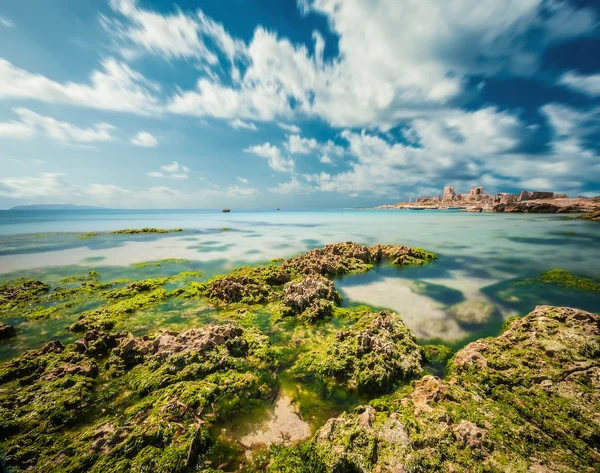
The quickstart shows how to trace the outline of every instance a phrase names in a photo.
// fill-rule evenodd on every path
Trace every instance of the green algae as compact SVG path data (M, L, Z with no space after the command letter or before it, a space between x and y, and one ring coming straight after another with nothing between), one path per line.
M388 391L397 383L421 374L423 353L416 343L414 337L398 316L387 311L377 313L373 312L362 317L354 326L330 336L318 347L308 352L301 354L293 369L298 375L313 374L326 381L341 385L347 389L363 393L378 393Z
M560 269L554 269L540 274L540 280L547 283L556 284L565 287L578 289L584 291L600 291L600 283L592 279L575 276L567 271Z
M184 259L170 258L165 259L135 263L131 267L137 268L156 267L160 267L165 265L174 264L185 264L190 261Z
M46 294L50 291L50 285L44 283L40 281L25 279L19 279L0 284L0 312L3 313L16 309L21 309L39 302L42 296Z
M152 228L144 228L140 229L126 229L111 231L110 234L138 234L142 233L146 234L151 233L160 233L160 234L177 232L181 232L184 230L181 228L168 229Z

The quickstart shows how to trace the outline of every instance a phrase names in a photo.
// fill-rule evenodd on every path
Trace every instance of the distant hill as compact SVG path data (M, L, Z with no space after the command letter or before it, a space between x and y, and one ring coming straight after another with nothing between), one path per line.
M34 204L35 205L22 205L13 207L8 210L86 210L101 209L105 209L105 207L91 206L80 205L64 204L42 204L38 205Z

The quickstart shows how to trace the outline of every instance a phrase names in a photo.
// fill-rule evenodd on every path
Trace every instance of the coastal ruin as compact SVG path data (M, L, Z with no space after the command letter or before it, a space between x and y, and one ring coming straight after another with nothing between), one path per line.
M428 197L417 197L415 203L418 205L428 205L435 204L452 206L456 204L461 207L469 204L478 205L511 204L517 202L548 199L563 198L568 197L564 194L557 194L553 192L540 192L536 191L532 192L524 190L519 194L502 193L492 194L485 194L483 186L474 186L467 194L456 194L454 186L445 186L443 190L442 196Z
M513 212L536 213L592 212L600 209L600 196L595 198L577 197L569 197L565 194L543 191L533 191L523 190L518 194L514 194L502 192L494 194L487 194L482 186L472 187L468 193L461 194L456 192L454 186L445 186L441 195L417 197L414 201L411 197L408 202L401 202L396 204L379 206L378 209L400 209L423 210L427 209L458 210L477 212Z

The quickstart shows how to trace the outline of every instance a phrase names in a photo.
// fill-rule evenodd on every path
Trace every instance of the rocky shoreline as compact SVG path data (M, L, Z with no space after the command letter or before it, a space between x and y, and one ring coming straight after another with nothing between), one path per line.
M485 194L482 187L475 187L467 194L456 194L453 187L447 186L444 190L443 195L436 197L418 197L415 201L403 202L375 207L375 209L389 210L398 209L421 210L457 210L473 212L529 213L591 213L600 211L600 196L592 198L580 197L568 197L563 194L557 194L550 192L529 192L524 190L519 194L513 194L501 193L493 195Z
M77 341L66 345L55 339L0 365L0 463L12 472L119 473L149 471L163 473L211 472L344 473L442 471L550 473L596 471L600 458L600 316L567 307L538 306L529 316L509 318L501 335L474 341L457 352L444 345L420 345L399 314L364 306L343 308L332 277L365 272L382 263L401 267L433 263L437 256L422 249L398 245L364 245L348 242L330 245L264 266L246 267L201 282L185 280L186 274L124 283L102 283L97 272L63 279L63 287L54 288L40 281L17 280L0 286L0 316L29 313L33 321L56 314L47 308L48 301L92 296L104 299L103 305L82 312L68 330L83 333ZM159 329L142 336L114 328L133 313L170 301L207 301L218 312L214 322L181 331ZM259 435L245 435L243 444L222 436L224 422L274 406L275 410L292 412L294 435L287 435L275 421L273 429L282 437L278 443ZM351 402L311 432L301 412L304 400L313 396L313 402L323 403L322 394L337 392ZM556 270L543 276L551 283L597 292L597 283ZM297 387L296 398L280 392L284 376ZM175 281L185 281L181 287L164 289ZM466 323L473 323L471 313L466 312Z

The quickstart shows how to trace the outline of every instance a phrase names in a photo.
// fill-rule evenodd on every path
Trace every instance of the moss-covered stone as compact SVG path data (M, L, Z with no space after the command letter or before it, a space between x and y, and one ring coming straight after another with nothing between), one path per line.
M7 312L17 308L20 309L39 302L41 297L50 291L51 286L40 281L25 279L17 279L19 280L8 281L0 286L0 312Z
M527 316L514 320L501 336L473 342L457 353L450 363L446 381L429 375L389 396L372 401L370 406L362 406L327 422L312 440L301 446L277 449L269 472L389 472L393 471L546 472L569 472L596 471L600 460L598 441L600 435L600 339L600 319L598 315L570 308L540 306Z
M420 374L422 369L423 352L417 344L413 335L397 315L387 311L376 313L372 312L364 316L352 327L346 330L342 330L326 338L324 342L314 349L300 356L294 368L294 372L301 376L306 373L311 373L326 381L335 383L354 391L371 394L389 391L396 383L407 380Z
M560 269L554 269L540 274L540 280L547 283L556 284L567 288L578 289L586 291L600 291L600 282L587 278L579 277L572 274L567 271Z
M188 286L187 292L190 297L202 297L216 302L229 303L262 304L272 300L276 297L276 287L281 286L291 280L291 272L276 265L270 265L262 267L242 267L225 276L218 276L204 283L191 282Z
M229 325L187 331L183 333L163 332L152 338L137 338L125 333L111 335L93 331L74 344L66 346L52 341L39 350L28 352L0 368L0 447L7 467L13 472L148 472L179 473L202 470L210 461L211 449L215 442L211 432L213 424L251 407L272 394L275 382L270 372L277 366L278 353L270 347L269 339L254 329L244 329Z
M114 234L130 234L151 233L166 233L181 232L184 230L181 228L168 229L152 228L143 228L141 229L128 229L116 230L109 233Z
M298 280L288 282L284 287L284 298L281 307L281 313L283 317L294 317L309 322L314 322L332 316L336 306L340 304L342 299L341 295L337 292L332 281L318 275L305 276Z

